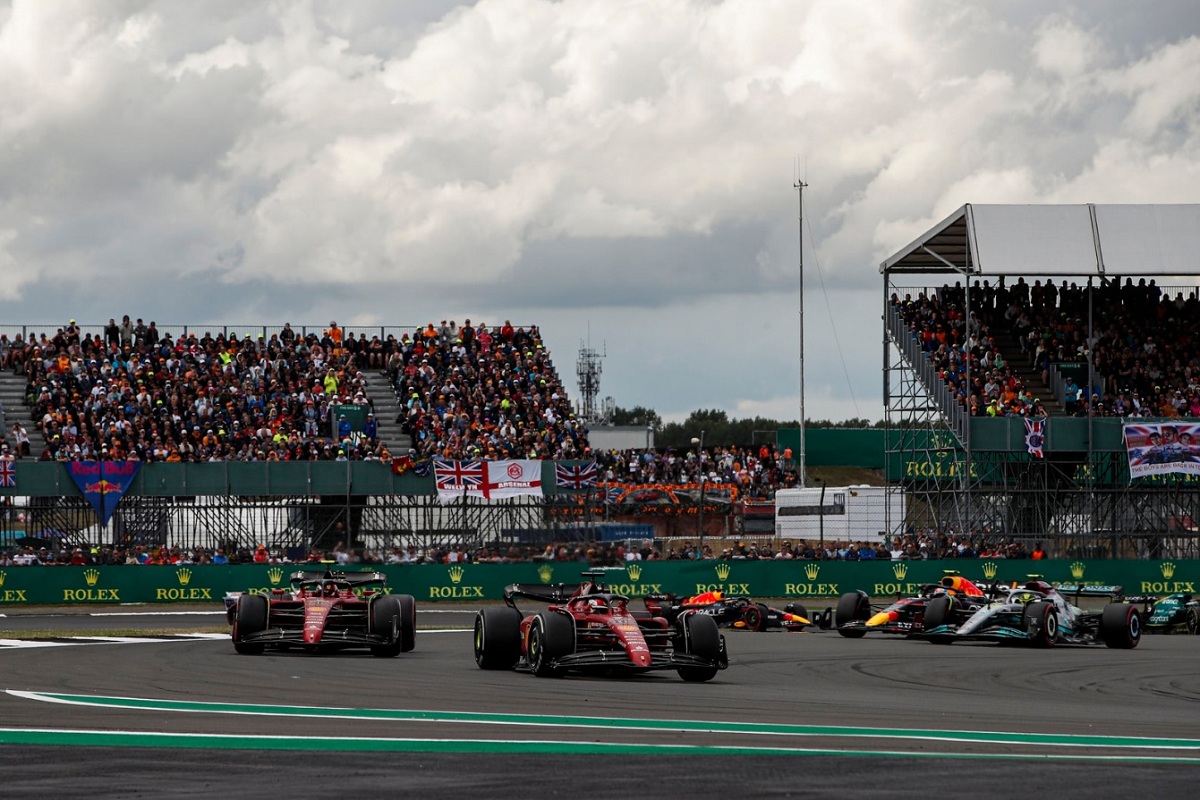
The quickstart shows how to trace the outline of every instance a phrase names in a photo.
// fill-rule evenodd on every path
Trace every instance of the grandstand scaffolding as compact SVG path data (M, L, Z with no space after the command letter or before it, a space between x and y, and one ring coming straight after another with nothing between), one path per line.
M953 293L968 327L975 322L980 298L973 296L980 280L1075 278L1085 281L1087 341L1092 342L1103 320L1093 319L1092 299L1100 286L1121 277L1183 277L1194 299L1199 268L1193 253L1200 251L1200 206L964 206L879 266L883 279L883 385L886 441L885 470L891 491L907 495L906 525L913 530L966 534L979 542L1042 541L1060 557L1194 558L1200 556L1200 483L1193 474L1131 479L1120 431L1125 419L1052 415L1047 420L1044 456L1036 459L1027 451L1023 419L972 417L925 354L894 301ZM1105 385L1087 351L1087 387ZM1060 389L1063 380L1055 374L1050 390ZM967 385L971 385L971 361L967 359Z

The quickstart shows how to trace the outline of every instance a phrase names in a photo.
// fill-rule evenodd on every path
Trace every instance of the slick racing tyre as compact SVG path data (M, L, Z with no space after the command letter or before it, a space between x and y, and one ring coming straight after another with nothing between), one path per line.
M948 595L932 598L928 603L925 610L923 627L926 632L946 624L950 618L953 607L953 598ZM937 644L951 644L954 640L953 636L949 634L930 635L930 642Z
M519 662L521 641L520 626L522 614L515 608L505 606L485 608L478 612L474 626L474 653L476 662L479 667L486 670L511 669Z
M415 647L416 617L416 605L415 598L410 595L398 595L401 611L401 619L404 624L401 630L401 652L411 652Z
M1100 637L1107 647L1117 649L1133 649L1139 645L1142 634L1142 622L1140 612L1136 606L1124 603L1109 603L1102 611L1099 631Z
M573 619L567 615L550 612L536 615L529 629L526 647L527 658L534 674L540 677L555 677L561 674L561 670L553 666L553 660L572 653L575 647Z
M378 657L394 657L400 653L411 651L415 645L415 599L409 595L382 595L372 601L369 612L370 633L392 640L387 644L371 646L371 653ZM393 641L393 631L396 635Z
M868 597L862 591L843 594L839 600L836 608L835 617L836 626L840 635L847 638L860 638L864 636L866 631L862 628L854 628L848 629L843 627L854 622L864 622L870 617L870 605Z
M1029 634L1029 640L1034 646L1045 648L1052 647L1056 644L1058 635L1058 616L1054 604L1049 602L1034 602L1025 607L1022 620L1025 629Z
M1185 615L1185 629L1187 633L1193 635L1200 634L1200 611L1195 608L1187 608Z
M232 634L235 651L243 655L258 655L264 652L264 643L243 641L244 637L264 631L268 628L269 602L265 596L254 594L244 594L239 597L236 605L234 626Z
M766 616L758 605L754 604L750 604L743 610L742 619L746 629L752 631L761 631L765 629L766 623Z
M721 656L721 647L720 634L716 622L711 616L693 613L682 618L679 622L682 629L682 637L687 653L704 659L711 662L713 666L683 666L678 668L678 673L685 682L706 682L715 677L719 670L719 663Z

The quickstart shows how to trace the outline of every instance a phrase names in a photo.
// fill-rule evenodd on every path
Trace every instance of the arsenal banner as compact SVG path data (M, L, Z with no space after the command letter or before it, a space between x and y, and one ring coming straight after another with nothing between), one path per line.
M534 460L512 460L490 461L483 460L457 461L434 460L434 471L437 491L440 502L447 503L460 498L469 497L491 500L527 495L542 496L541 462Z
M1200 423L1163 423L1149 424L1125 425L1123 429L1131 478L1174 473L1200 475Z
M141 461L80 461L64 463L73 481L94 509L102 527L107 525L118 503L135 478L141 465Z

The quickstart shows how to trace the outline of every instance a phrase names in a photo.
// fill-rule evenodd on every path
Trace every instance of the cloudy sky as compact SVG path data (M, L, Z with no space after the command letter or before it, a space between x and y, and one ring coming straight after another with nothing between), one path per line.
M964 203L1196 202L1200 171L1200 19L1193 2L835 2L534 0L325 2L0 0L0 325L100 324L123 314L176 324L413 325L448 319L539 324L574 397L576 357L584 344L603 354L600 396L679 420L695 409L723 409L732 417L799 418L801 286L798 180L804 180L804 416L809 419L883 418L879 263Z

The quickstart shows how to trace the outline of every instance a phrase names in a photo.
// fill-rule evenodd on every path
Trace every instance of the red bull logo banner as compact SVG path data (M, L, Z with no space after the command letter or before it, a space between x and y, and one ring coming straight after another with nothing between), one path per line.
M65 464L70 477L94 509L102 527L106 526L121 498L131 485L141 466L140 461L78 461Z
M1129 461L1130 478L1173 473L1200 475L1200 423L1159 423L1161 424L1124 425L1124 438Z

